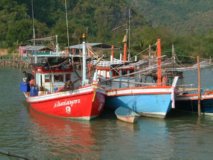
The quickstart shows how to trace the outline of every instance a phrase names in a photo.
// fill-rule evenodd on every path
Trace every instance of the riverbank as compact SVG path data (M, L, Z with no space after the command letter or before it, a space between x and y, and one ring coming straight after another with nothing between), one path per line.
M16 56L0 56L0 67L8 67L20 69L30 69L31 65L29 63L25 62L20 58L22 57Z

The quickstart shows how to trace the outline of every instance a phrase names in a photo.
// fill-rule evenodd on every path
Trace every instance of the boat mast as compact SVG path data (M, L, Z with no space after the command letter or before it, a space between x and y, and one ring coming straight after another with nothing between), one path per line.
M87 60L86 53L86 41L85 43L86 36L84 33L82 36L83 43L82 41L82 53L83 51L82 55L82 59L83 63L82 68L82 86L86 85L88 81L86 75L86 58Z
M65 10L66 16L66 20L67 34L67 38L68 48L69 46L69 32L68 27L69 29L68 21L67 8L67 1L65 0Z
M130 51L130 22L131 14L131 10L129 9L128 23L128 61L130 61L131 54Z
M112 63L114 60L114 45L112 45L111 48L111 59L110 59Z
M126 33L123 39L124 46L123 51L123 62L126 62L127 60L127 34L129 33Z
M35 47L35 33L34 20L34 9L33 0L31 1L32 9L32 13L33 27L33 44Z
M55 36L56 40L56 51L58 54L59 50L58 39L58 35Z
M174 65L176 62L176 56L175 51L174 44L172 44L172 58Z
M162 78L161 63L161 42L159 38L157 41L157 84L159 87L162 83Z

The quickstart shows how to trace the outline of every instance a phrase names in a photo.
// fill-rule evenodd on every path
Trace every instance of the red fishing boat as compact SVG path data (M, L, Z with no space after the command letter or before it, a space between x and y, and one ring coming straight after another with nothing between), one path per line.
M87 78L86 65L86 44L87 43L83 42L82 47L82 77L80 77L81 81L74 76L75 71L74 71L72 66L70 66L50 67L38 65L34 65L33 72L35 80L35 84L30 86L28 82L21 82L21 91L26 95L26 101L30 104L31 108L39 112L52 116L64 118L78 119L82 119L89 120L100 115L101 111L102 112L105 101L105 91L94 81L90 82Z

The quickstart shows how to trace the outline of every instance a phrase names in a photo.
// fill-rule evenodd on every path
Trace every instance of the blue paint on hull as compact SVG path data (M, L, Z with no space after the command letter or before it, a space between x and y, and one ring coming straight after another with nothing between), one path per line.
M186 101L176 101L175 104L177 110L180 110L192 112L197 112L198 110L198 101L196 100L186 100L188 101L184 100ZM202 100L201 103L201 112L205 113L203 114L208 114L213 116L213 99L208 99L206 100Z
M120 106L126 107L131 109L137 113L141 115L153 117L156 117L165 118L166 114L170 111L171 107L171 94L158 94L160 95L152 94L154 95L148 94L141 94L137 95L133 95L117 96L108 96L106 99L106 107L108 107L114 109L118 108Z

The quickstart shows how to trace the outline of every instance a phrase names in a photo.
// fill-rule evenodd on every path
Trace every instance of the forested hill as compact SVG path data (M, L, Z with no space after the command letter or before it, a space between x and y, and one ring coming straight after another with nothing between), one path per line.
M36 39L47 36L58 35L61 48L68 45L65 5L65 1L67 5L67 12L69 36L69 45L79 43L79 37L83 32L87 33L87 40L90 42L104 42L117 45L122 45L121 41L128 28L129 20L131 25L130 33L131 41L131 50L135 53L141 51L150 44L154 43L157 38L161 38L165 49L170 49L173 42L182 54L209 56L213 54L213 23L212 18L213 8L213 1L209 0L194 0L172 0L168 1L160 0L0 0L0 48L15 48L22 44L28 44L33 35L33 23L34 21Z
M165 26L172 29L172 30L180 33L199 32L204 32L208 30L213 28L213 1L211 0L166 0L168 1L162 0L132 0L131 3L134 3L134 6L137 6L139 12L140 11L145 16L147 20L151 22L153 26Z
M0 23L2 30L0 40L0 46L19 44L32 38L32 27L33 29L32 21L34 15L35 32L36 37L43 37L49 35L53 35L57 34L59 38L60 45L64 46L67 42L67 31L65 9L65 0L4 0L0 2ZM67 11L69 34L71 44L74 43L78 43L80 35L85 31L88 35L88 41L98 41L105 42L121 40L125 33L126 26L128 18L128 9L131 7L123 0L85 0L87 1L79 0L66 0L67 4ZM147 24L142 15L138 14L132 7L131 9L133 17L131 21L135 28L140 27Z

